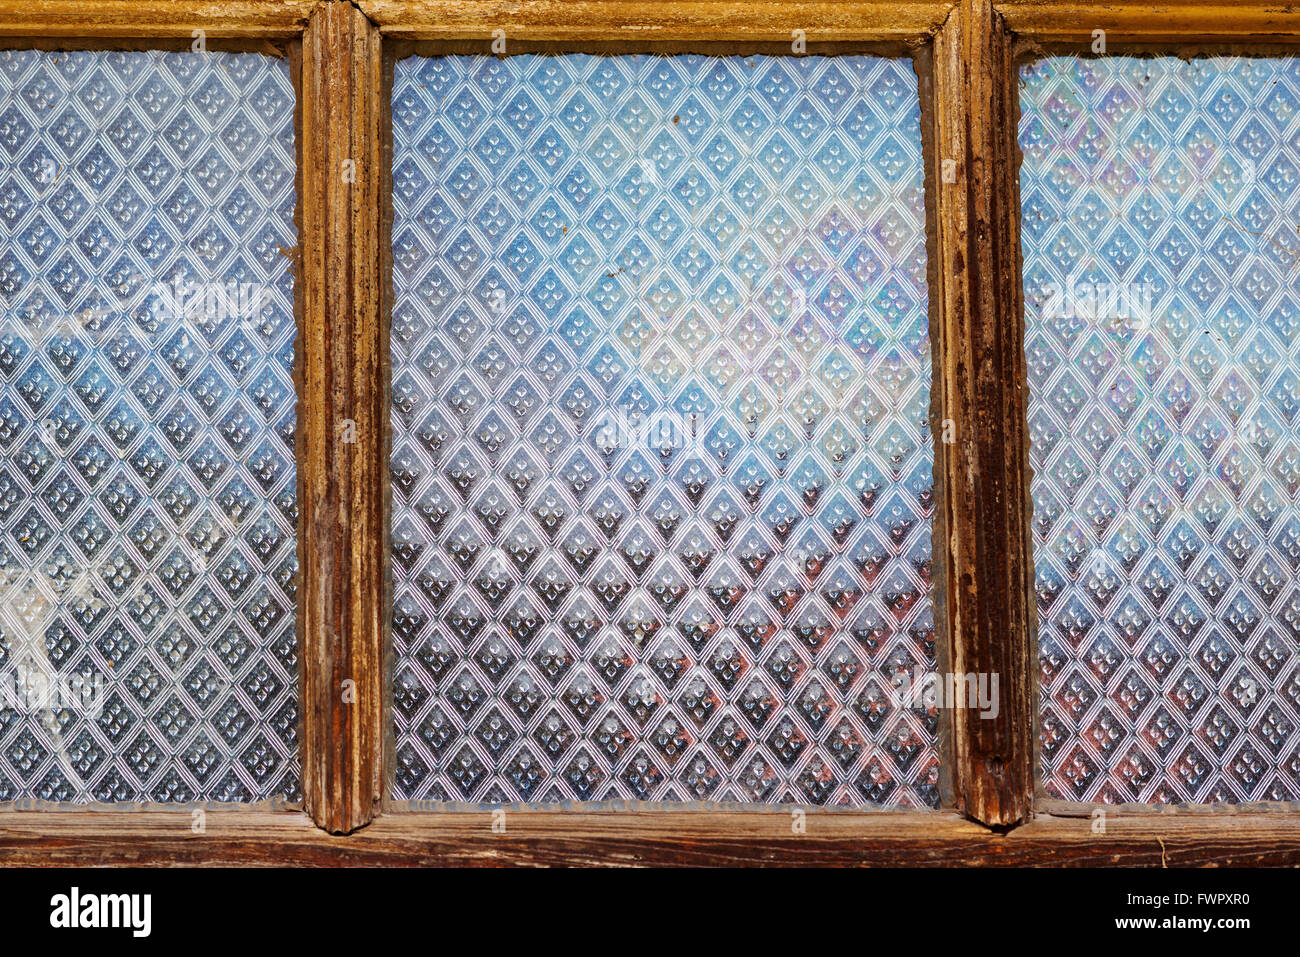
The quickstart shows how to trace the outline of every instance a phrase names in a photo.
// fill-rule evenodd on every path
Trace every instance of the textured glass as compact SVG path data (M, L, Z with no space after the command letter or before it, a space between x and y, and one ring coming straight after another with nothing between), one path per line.
M50 52L0 51L0 302L0 680L0 801L249 801L297 793L296 576L292 279L283 250L296 246L292 84L285 60L257 55L180 52Z
M918 87L910 62L870 58L517 56L414 58L398 62L394 88L393 545L397 797L441 801L651 800L925 806L937 803L934 714L892 704L886 688L897 671L934 667L930 592L932 461L927 425L930 378Z
M1042 767L1047 793L1060 798L1104 802L1233 802L1300 799L1300 656L1300 308L1297 301L1300 253L1300 59L1113 59L1049 58L1022 70L1022 215L1042 692Z

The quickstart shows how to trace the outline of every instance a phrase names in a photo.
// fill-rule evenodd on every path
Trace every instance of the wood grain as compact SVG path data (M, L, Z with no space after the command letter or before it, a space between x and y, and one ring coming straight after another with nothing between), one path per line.
M964 0L935 37L932 102L927 110L937 169L929 180L935 227L931 297L934 305L937 358L934 391L933 434L942 438L947 423L953 442L936 441L937 502L934 541L945 590L941 600L948 668L955 674L998 675L999 705L996 717L982 718L978 709L960 705L951 711L950 773L957 806L985 825L1008 825L1023 820L1030 810L1033 787L1033 734L1036 694L1035 622L1029 512L1030 506L1019 241L1015 87L1009 39L988 0Z
M1212 39L1279 38L1300 36L1300 6L1270 2L1213 2L1151 3L1140 0L1000 0L995 4L1009 31L1020 36L1045 41L1077 41L1081 52L1090 52L1095 30L1105 30L1107 45L1128 41L1170 41Z
M1105 833L1096 833L1091 819L1040 817L1005 834L990 831L951 812L875 813L807 812L805 833L793 833L791 812L505 811L504 833L494 833L491 813L466 811L385 816L346 838L324 833L304 814L245 811L207 811L205 833L194 834L189 810L177 811L0 813L0 864L15 866L708 866L1300 866L1300 820L1293 816L1241 814L1208 827L1204 822L1172 815L1108 818Z
M192 833L190 810L0 812L0 864L217 865L811 865L1300 865L1300 818L1292 808L1249 814L1107 810L1105 833L1097 833L1089 813L1051 804L1054 814L1029 818L1036 688L1019 253L1015 94L1010 39L1091 44L1094 29L1106 29L1108 43L1300 38L1300 8L1274 3L987 0L826 0L784 3L779 0L424 0L0 0L0 37L187 38L200 29L213 39L303 39L301 54L299 311L299 602L305 812L208 811L206 833ZM792 831L789 811L506 811L506 833L494 833L488 811L380 815L383 769L387 544L382 235L380 33L401 41L488 41L499 27L511 41L603 48L613 44L789 43L796 28L812 43L934 43L926 119L935 165L932 175L935 340L941 355L935 379L935 435L952 418L958 442L937 447L939 502L934 551L948 583L944 613L948 669L1000 674L1000 715L992 722L964 709L953 714L950 765L960 812L807 812L805 834ZM943 183L941 160L954 159L956 179ZM356 444L340 441L347 421L355 426ZM356 163L353 183L341 175L345 158ZM353 681L353 701L344 702L344 681Z
M0 36L135 37L191 37L194 30L203 30L209 37L272 38L291 38L302 34L312 10L323 0L142 0L0 0Z
M388 616L386 593L388 527L383 497L387 473L383 392L380 251L380 147L381 63L378 31L357 9L344 2L318 7L304 36L301 116L302 330L298 353L301 374L297 441L299 476L299 622L301 627L304 791L305 807L321 827L336 833L348 832L370 821L380 806L384 731L384 625Z
M664 41L791 41L793 29L804 29L808 41L841 41L864 42L918 39L932 34L953 4L949 0L825 0L785 2L778 0L677 0L663 3L650 0L389 0L358 0L358 5L386 35L408 39L483 39L485 53L494 29L504 29L508 41L593 41L603 43L622 37Z

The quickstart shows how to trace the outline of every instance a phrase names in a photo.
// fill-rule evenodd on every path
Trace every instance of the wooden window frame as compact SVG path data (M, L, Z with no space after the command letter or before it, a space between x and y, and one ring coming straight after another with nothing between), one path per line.
M1111 46L1155 44L1178 49L1225 42L1261 49L1300 44L1300 9L1275 3L1118 0L217 0L0 0L0 47L20 41L92 46L177 42L202 29L212 40L275 43L290 56L297 92L299 239L296 264L299 516L298 618L303 807L209 810L204 834L192 833L189 808L0 810L0 865L779 864L1008 864L1300 865L1300 812L1293 806L1110 808L1104 834L1093 833L1090 807L1035 795L1038 679L1031 533L1019 213L1016 62L1027 47L1087 50L1094 30L1104 29ZM805 832L793 833L788 807L765 811L669 810L511 810L507 833L494 833L488 811L399 812L391 800L388 364L389 87L393 52L428 45L485 52L498 28L520 49L698 51L775 48L803 29L811 50L856 47L906 53L917 61L922 106L934 366L932 420L956 422L957 442L936 445L935 594L940 669L1001 675L1001 710L994 721L957 708L940 725L943 805L938 811L807 809ZM356 444L334 441L344 419L356 423ZM941 159L954 161L956 176L938 176ZM352 182L339 175L345 159L356 164Z

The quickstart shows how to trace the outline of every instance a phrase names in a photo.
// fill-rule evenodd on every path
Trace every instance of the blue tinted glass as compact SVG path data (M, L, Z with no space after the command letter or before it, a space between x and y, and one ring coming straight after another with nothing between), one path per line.
M1021 79L1022 217L1032 451L1035 549L1043 681L1043 773L1048 794L1066 799L1111 802L1232 802L1300 799L1300 655L1300 310L1299 306L1300 59L1050 58L1024 68Z
M257 54L10 51L0 60L0 510L0 801L31 798L65 801L246 801L298 793L297 686L294 579L296 569L292 278L284 251L296 246L292 85L286 61Z
M930 599L932 464L927 425L930 375L918 91L910 62L870 58L513 56L399 60L394 87L393 533L395 594L397 797L457 801L656 800L923 806L937 803L935 717L921 704L891 699L894 672L933 668L933 619Z

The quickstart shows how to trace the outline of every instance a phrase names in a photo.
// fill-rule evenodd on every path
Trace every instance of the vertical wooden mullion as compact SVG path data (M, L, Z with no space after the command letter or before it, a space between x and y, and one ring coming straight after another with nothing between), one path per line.
M936 542L936 557L944 563L947 659L953 674L998 675L997 717L981 718L979 709L958 701L951 713L951 778L957 807L990 827L1020 823L1031 810L1036 691L1035 612L1029 516L1030 501L1018 209L1017 102L1010 38L990 0L961 0L935 37L933 132L939 176L934 177L938 265L936 271L938 373L935 383L938 417L950 425L951 442L936 442L943 512L936 527L946 530L946 541Z
M347 833L373 820L382 800L383 666L387 526L385 517L380 264L380 40L377 28L349 2L328 2L313 10L302 44L301 171L302 326L298 359L301 375L297 443L299 474L299 613L302 631L303 786L306 809L320 827L334 833Z

